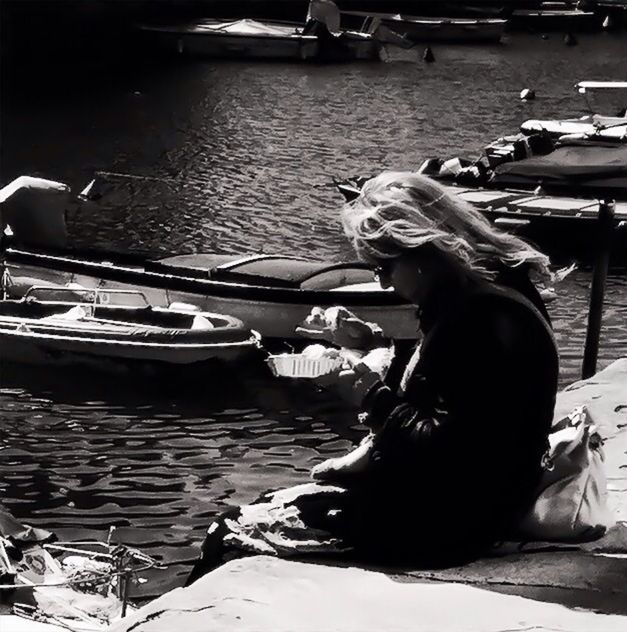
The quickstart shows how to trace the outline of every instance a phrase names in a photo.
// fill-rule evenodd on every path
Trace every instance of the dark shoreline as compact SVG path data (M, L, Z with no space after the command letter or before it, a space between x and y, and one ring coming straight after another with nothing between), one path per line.
M0 44L3 60L8 64L22 63L50 57L67 58L77 54L99 57L115 55L117 50L132 48L135 40L133 26L136 22L187 19L195 17L239 18L244 17L304 21L309 0L272 0L268 2L261 0L0 0L0 22L2 30ZM400 12L422 15L487 15L506 14L516 8L533 8L539 6L539 0L448 0L440 2L433 0L338 0L337 4L342 9Z
M2 78L23 66L35 67L53 62L72 66L79 61L94 60L107 63L119 59L126 59L129 54L142 55L143 46L134 27L137 23L156 21L175 21L202 17L280 19L304 23L309 0L25 0L0 0L0 56L2 63ZM426 16L509 17L515 9L537 9L543 3L539 0L335 0L341 10L355 10L395 12ZM616 4L599 8L599 15L614 12L624 18L622 5ZM590 2L591 9L601 3Z

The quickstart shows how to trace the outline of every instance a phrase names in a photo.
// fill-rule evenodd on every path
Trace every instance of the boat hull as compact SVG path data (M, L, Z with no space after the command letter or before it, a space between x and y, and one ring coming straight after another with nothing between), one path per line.
M193 57L240 59L309 61L375 61L380 59L378 43L369 35L362 33L344 32L334 41L321 40L317 35L302 34L300 28L277 25L268 26L277 33L270 32L260 33L223 31L212 27L221 24L209 22L194 26L174 27L141 26L143 33L164 52Z
M342 12L342 20L344 24L353 28L369 28L373 20L380 20L382 24L411 41L416 42L479 43L499 43L504 33L507 21L502 19L420 17L396 15L384 13L352 11Z
M170 367L182 367L217 362L232 362L240 360L258 350L254 339L239 343L228 343L212 345L187 345L116 342L94 338L73 339L67 336L35 336L29 331L10 331L0 326L0 356L4 362L45 366L77 367L84 366L91 368L104 369L124 366L133 367L140 366L146 370Z
M194 33L180 33L162 32L156 38L161 49L171 53L195 57L242 59L281 60L289 60L302 61L316 58L318 54L318 45L317 38L305 37L264 37Z
M544 31L577 32L598 30L601 25L601 19L597 13L592 11L566 10L529 10L522 9L513 11L507 30L516 31L528 30L534 32L540 30Z
M453 20L423 19L421 20L383 20L384 24L414 42L478 43L499 43L504 33L506 20Z

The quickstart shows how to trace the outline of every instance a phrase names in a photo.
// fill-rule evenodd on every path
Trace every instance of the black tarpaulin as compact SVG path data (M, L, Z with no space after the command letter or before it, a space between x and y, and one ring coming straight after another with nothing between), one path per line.
M502 164L496 168L490 184L498 188L519 186L524 187L541 185L548 188L552 187L577 191L587 191L598 194L606 193L621 199L627 198L627 145L619 145L605 146L577 144L560 147L550 154Z

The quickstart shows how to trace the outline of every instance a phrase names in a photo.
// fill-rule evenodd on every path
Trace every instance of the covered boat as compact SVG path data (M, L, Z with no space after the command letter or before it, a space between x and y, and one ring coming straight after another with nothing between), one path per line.
M230 316L202 312L184 305L162 308L150 306L141 293L119 290L86 290L76 287L33 286L21 300L0 300L0 355L4 361L40 365L107 367L107 362L155 367L195 365L216 360L226 361L237 359L259 347L259 336L245 327L241 321ZM143 305L132 304L129 298L140 298ZM51 296L54 300L39 300L38 296ZM88 296L90 302L81 301Z
M151 38L164 50L192 56L257 58L262 59L281 59L304 60L316 58L318 52L318 38L314 35L303 34L300 27L266 23L249 19L243 19L231 21L222 21L209 19L185 24L155 25L140 25L140 30Z
M546 192L562 194L611 197L620 200L627 200L627 145L592 144L584 142L575 142L562 146L545 156L537 156L498 165L495 169L489 185L496 188L534 189L540 185Z
M145 24L138 27L143 33L165 50L195 57L332 61L379 60L382 40L370 32L358 32L339 29L339 11L334 3L329 0L311 0L306 24L297 24L246 19L229 20L205 19L183 24L153 25Z

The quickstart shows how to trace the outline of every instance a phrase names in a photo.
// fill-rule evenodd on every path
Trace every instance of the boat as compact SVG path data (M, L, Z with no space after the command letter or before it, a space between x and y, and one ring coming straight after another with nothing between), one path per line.
M278 254L251 254L228 255L212 253L181 254L155 259L138 254L123 255L109 252L78 250L67 244L67 232L64 226L64 211L70 200L69 188L62 184L27 176L22 176L0 190L0 216L13 230L13 236L7 238L3 254L7 293L13 298L22 297L32 285L75 286L105 292L109 290L140 290L152 306L166 308L176 301L194 305L204 311L232 315L266 338L298 339L295 329L308 315L313 307L344 306L366 321L377 323L390 338L415 339L417 335L417 320L414 307L389 289L384 290L376 280L372 269L359 261L330 262ZM109 297L109 302L116 302L114 291Z
M112 541L115 528L110 527L108 541L58 541L54 533L21 523L0 504L0 588L3 606L0 621L0 630L31 629L24 619L30 621L34 629L44 629L43 623L49 623L54 630L71 630L75 632L105 632L113 624L135 609L129 602L129 585L138 574L160 566L155 560L138 550ZM13 614L6 614L8 607Z
M559 146L551 153L503 163L496 166L488 184L492 188L509 188L532 190L540 186L547 193L562 195L594 196L627 201L627 144L616 145L612 143L591 143L586 141L572 140Z
M385 42L374 33L339 29L339 12L335 4L327 0L323 2L311 0L307 21L301 24L251 19L220 20L211 18L176 24L142 24L137 28L165 51L192 57L238 58L268 60L323 61L369 61L380 60L381 47Z
M164 308L151 306L140 291L85 289L77 287L38 286L34 285L18 300L0 300L0 355L5 362L40 365L106 367L120 363L149 368L197 366L202 363L237 360L259 348L259 335L245 327L241 321L230 316L204 312L189 306L176 305Z
M627 143L627 116L621 116L614 117L595 114L589 114L578 118L558 120L541 120L531 119L524 122L521 126L521 131L528 135L543 132L558 140L565 136L575 137L579 139L602 140L610 142Z
M521 132L501 137L484 147L484 155L475 160L453 158L448 160L430 159L421 166L419 171L444 182L453 182L458 185L502 189L533 190L540 186L545 194L580 196L585 198L593 196L608 197L622 201L627 200L627 118L624 111L614 117L598 114L590 114L578 119L527 121L521 125ZM615 91L627 89L627 82L582 81L575 86L580 94L586 95L593 90Z
M544 133L557 140L600 140L610 142L627 143L627 97L622 102L620 114L612 116L591 112L579 118L575 118L551 120L542 120L530 119L521 125L521 132L528 134ZM592 105L588 99L589 94L594 91L601 91L605 93L613 92L623 95L627 93L620 93L616 91L627 91L627 82L621 81L581 81L574 86L577 92L586 98L588 110L592 111Z
M594 10L584 10L577 8L577 2L541 2L539 8L519 8L512 10L510 18L510 30L525 30L534 32L543 31L560 31L565 32L599 30L601 26L601 18Z
M409 15L356 11L342 11L341 15L344 23L364 31L371 30L377 21L411 41L417 43L445 42L452 43L499 43L504 33L508 20L498 18L422 17Z
M377 323L390 338L415 339L417 335L417 320L414 308L391 291L382 289L370 268L358 262L332 263L282 255L259 255L237 256L208 253L180 255L154 260L124 258L111 253L95 253L67 250L51 250L15 246L6 248L4 256L9 296L22 296L31 287L46 282L54 286L79 286L106 294L111 290L129 289L142 291L151 305L165 308L173 302L183 302L211 312L224 312L236 317L265 338L298 339L296 328L308 315L313 307L343 305L364 320ZM111 292L108 300L115 301L115 294Z
M182 55L225 58L245 58L302 60L315 59L318 53L318 38L314 35L303 34L302 29L297 27L266 23L250 19L227 21L208 19L189 23L163 25L145 24L139 26L140 31L149 36L162 50Z

